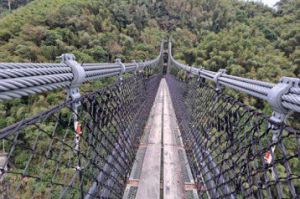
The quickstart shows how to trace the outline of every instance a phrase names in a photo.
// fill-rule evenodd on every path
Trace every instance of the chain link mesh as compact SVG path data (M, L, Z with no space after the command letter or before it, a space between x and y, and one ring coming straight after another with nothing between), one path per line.
M0 130L1 137L4 142L7 153L1 172L0 194L2 198L88 198L92 197L101 198L121 198L125 188L127 179L135 157L141 135L161 79L161 75L156 75L147 79L141 74L136 74L96 92L85 95L75 101L69 101L54 107L36 116ZM77 111L71 109L72 104L78 101L82 102ZM76 138L78 142L78 149L76 145ZM76 122L77 127L73 128Z
M170 89L171 97L181 129L189 163L196 182L198 191L201 198L298 198L300 193L300 164L299 160L300 134L298 130L284 124L273 123L268 117L227 95L221 92L218 92L205 83L203 79L199 81L192 79L185 81L181 81L168 74L167 81ZM273 137L277 133L279 139Z

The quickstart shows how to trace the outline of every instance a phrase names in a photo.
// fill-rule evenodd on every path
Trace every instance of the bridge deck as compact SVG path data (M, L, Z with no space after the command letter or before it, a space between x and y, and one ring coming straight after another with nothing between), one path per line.
M144 133L135 163L132 170L129 183L125 192L124 198L151 199L158 199L162 197L165 199L198 198L197 194L196 194L194 182L191 176L190 168L188 166L185 152L181 142L180 134L170 96L168 87L164 78L160 84L160 86Z

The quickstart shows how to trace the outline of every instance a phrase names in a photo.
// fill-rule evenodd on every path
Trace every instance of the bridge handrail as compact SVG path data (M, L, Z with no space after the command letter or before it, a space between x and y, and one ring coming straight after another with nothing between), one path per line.
M300 112L300 78L282 77L280 80L279 84L277 84L255 80L240 77L226 74L226 70L222 69L217 72L206 70L202 67L199 69L183 64L173 58L172 53L172 45L169 41L169 63L177 68L184 70L201 78L207 79L215 82L218 90L221 86L225 86L239 91L244 92L252 96L268 101L268 102L276 113L276 117L281 119L277 122L282 122L285 118L280 117L286 115L289 111Z
M53 90L60 88L66 88L71 86L73 80L76 79L72 67L63 60L61 63L0 63L0 102L34 94L40 93ZM123 73L119 63L84 63L80 64L75 61L75 56L71 54L67 54L74 57L74 61L77 63L76 67L81 67L85 73L83 82L88 82L103 78L122 75ZM157 65L162 58L163 52L163 42L159 54L155 59L143 62L135 63L122 63L125 67L124 73L133 72L139 70L148 70Z

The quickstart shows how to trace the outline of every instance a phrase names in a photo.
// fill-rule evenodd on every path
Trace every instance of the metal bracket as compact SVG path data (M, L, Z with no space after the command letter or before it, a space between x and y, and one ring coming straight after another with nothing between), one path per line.
M190 72L189 77L191 80L194 76L192 73L192 68L193 70L194 66L191 66L190 68Z
M290 89L291 88L296 85L299 85L300 81L298 78L283 77L279 80L281 81L271 89L268 94L267 99L268 102L271 106L273 110L273 113L271 119L272 120L278 123L284 122L285 118L286 120L286 115L289 111L289 110L284 108L282 104L282 100L281 98L283 95L288 93Z
M136 75L138 68L139 70L139 66L138 63L134 60L131 61L136 65L135 73Z
M214 83L215 81L216 87L216 91L220 91L221 90L221 86L218 82L219 77L220 77L224 74L226 74L226 69L220 69L216 74L213 79Z
M198 75L197 81L199 82L201 78L200 74L201 76L201 71L204 70L204 67L200 67L197 72L197 77Z
M116 59L115 62L120 65L121 71L119 76L119 80L121 81L124 79L122 77L126 70L126 69L125 65L121 62L121 59Z
M78 99L80 96L79 89L79 85L84 81L85 77L85 71L81 65L76 62L75 56L72 54L64 54L57 58L62 59L62 63L64 63L68 65L71 69L74 77L69 87L68 92L68 98L70 98L73 100ZM80 102L78 102L74 104L76 106L73 108L76 108L80 106L81 105Z

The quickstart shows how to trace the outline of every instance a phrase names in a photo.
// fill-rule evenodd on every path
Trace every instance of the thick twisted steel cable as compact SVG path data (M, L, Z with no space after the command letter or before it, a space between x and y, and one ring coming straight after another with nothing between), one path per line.
M211 73L206 70L204 70L199 72L201 73L199 74L203 74L212 78L213 79L215 75L216 74Z
M73 75L72 73L68 73L66 74L49 75L41 76L27 77L11 79L5 79L0 81L0 90L1 92L6 91L24 88L29 87L38 86L55 83L61 82L70 81L73 79Z
M212 71L207 70L203 70L204 72L209 73L213 75L215 75L217 73Z
M173 59L171 59L173 64L177 67L184 70L185 69L184 65L180 63Z
M136 70L136 66L132 67L127 67L125 71L128 72L132 72Z
M182 68L180 63L176 61L171 57L171 61L172 65L173 65L179 69L184 69Z
M93 71L89 71L85 73L86 77L86 78L96 76L98 76L102 74L110 73L119 72L119 74L121 70L120 68L116 68L114 69L98 70Z
M139 68L140 68L144 66L144 63L142 62L138 62L140 63L137 63Z
M198 69L194 68L192 68L191 71L193 74L197 74L198 73Z
M125 67L135 67L137 66L133 63L124 63Z
M17 69L34 68L54 68L63 67L67 67L67 65L63 63L0 63L0 69Z
M282 103L283 107L288 108L286 109L292 110L296 112L300 112L300 106L298 106L294 104L284 101Z
M54 83L45 85L37 86L36 86L25 88L3 92L0 93L0 102L13 99L31 95L33 94L45 92L61 88L64 88L70 85L70 81L66 81L64 82Z
M110 73L94 76L85 78L84 82L88 82L103 78L109 77L116 76L120 74L119 72L113 72L115 73Z
M220 82L220 84L234 89L238 90L242 92L244 92L255 97L257 97L264 100L267 100L267 96L258 92L254 91L238 86L234 85L224 82Z
M157 64L159 61L159 59L156 59L152 61L145 62L145 66L147 66L145 67Z
M265 87L272 88L277 84L266 82L264 82L256 80L249 79L235 76L224 74L221 76L224 77L240 81L253 84Z
M171 61L177 68L182 69L188 71L192 71L192 73L197 75L198 74L198 70L196 69L191 69L191 67L187 66L184 65L175 60L172 56L171 59ZM200 72L200 77L211 80L212 82L214 77L214 76L216 73L211 71L203 70L201 71Z
M0 96L1 94L0 100L2 101L19 97L26 96L33 94L56 89L56 88L69 87L74 77L71 68L67 64L63 63L0 63ZM85 82L107 77L116 76L120 75L120 68L118 64L114 63L83 63L82 66L85 71L86 75ZM152 67L158 64L162 57L162 52L160 52L159 56L152 60L144 62L139 63L138 66ZM132 63L125 63L126 67L126 72L132 72L136 70L136 65Z
M293 94L287 94L285 95L284 95L280 98L283 100L290 103L300 106L300 99L299 95Z
M0 69L0 79L5 79L23 77L39 76L46 75L59 74L72 73L71 68L67 67L60 67L58 68L39 68L31 69L33 68L21 69L10 69L4 70Z
M101 66L118 66L118 64L114 63L82 63L81 66L83 67L87 67L94 66L92 67Z
M247 83L231 79L226 78L222 76L218 78L220 84L222 84L222 82L226 82L227 83L235 86L242 87L251 91L253 91L263 94L267 96L270 90L270 88L262 87L263 86L254 85L250 83Z
M205 74L200 74L200 77L211 80L212 82L213 80L213 78L209 76L203 75Z
M300 88L296 88L294 87L290 89L290 92L296 94L300 95Z
M88 71L100 70L111 69L120 68L119 65L117 65L113 64L115 65L100 66L99 65L95 66L86 66L82 68L86 71Z

